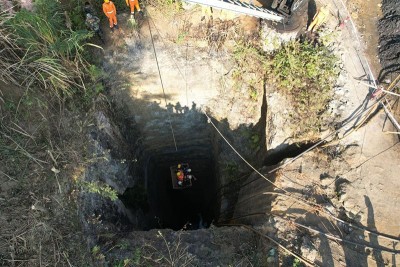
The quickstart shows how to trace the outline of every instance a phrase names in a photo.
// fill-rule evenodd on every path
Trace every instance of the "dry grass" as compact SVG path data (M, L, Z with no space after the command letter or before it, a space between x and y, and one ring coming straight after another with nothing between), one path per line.
M0 13L0 48L2 52L0 58L0 78L4 81L18 86L29 87L40 87L48 91L58 95L63 94L71 95L77 89L85 90L84 77L87 71L87 63L82 55L83 49L83 41L90 37L90 34L86 32L63 31L60 25L42 15L26 11L21 11L14 15L6 13Z
M84 125L84 120L79 118L79 112L71 113L56 104L52 105L50 101L39 94L27 91L21 98L17 95L13 103L13 93L5 88L0 88L4 93L5 106L0 121L0 211L0 266L68 266L87 263L87 256L80 228L80 223L76 210L76 187L71 179L72 173L83 160L82 156L85 140L80 133L75 130L80 122ZM34 105L40 102L40 107Z
M80 131L89 122L77 106L82 104L71 102L68 109L62 99L76 91L85 89L84 80L87 64L82 56L83 48L82 44L87 33L77 33L61 29L62 21L53 21L40 15L24 11L15 15L0 12L0 80L0 160L0 266L86 266L90 261L82 235L76 204L76 186L71 178L73 172L83 161L85 144L84 131ZM59 18L58 10L53 10L52 17ZM47 12L52 12L51 6L46 7ZM42 4L46 1L36 1Z

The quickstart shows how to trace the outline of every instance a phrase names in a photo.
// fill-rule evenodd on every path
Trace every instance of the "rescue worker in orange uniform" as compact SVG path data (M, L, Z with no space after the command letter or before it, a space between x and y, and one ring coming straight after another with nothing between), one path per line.
M141 11L139 4L139 0L126 0L126 3L128 7L130 7L132 17L134 15L135 11L135 7L138 12L142 12Z
M104 0L103 6L103 11L104 13L107 17L109 19L110 27L111 30L114 30L114 26L117 30L118 29L116 13L116 9L114 4L112 1L108 0Z
M178 170L176 174L178 182L178 185L181 186L183 185L184 178L185 176L183 171L182 170Z

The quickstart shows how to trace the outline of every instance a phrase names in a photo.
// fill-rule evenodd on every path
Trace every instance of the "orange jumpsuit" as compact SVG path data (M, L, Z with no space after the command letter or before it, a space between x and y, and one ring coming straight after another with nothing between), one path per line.
M105 3L103 3L103 11L108 18L109 19L110 27L111 28L113 28L115 24L116 26L117 24L116 9L114 3L110 1L111 2Z
M181 182L183 182L184 178L184 174L182 170L178 170L177 175L177 180Z
M140 11L141 10L139 5L139 1L137 0L126 0L126 4L130 7L131 13L132 14L133 14L135 10L134 10L136 6L137 11Z

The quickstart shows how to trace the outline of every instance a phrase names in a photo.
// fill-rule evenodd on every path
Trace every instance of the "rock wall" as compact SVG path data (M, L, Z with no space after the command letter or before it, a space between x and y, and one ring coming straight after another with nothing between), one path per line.
M89 247L93 247L99 239L101 235L107 232L118 232L130 230L139 227L142 223L143 219L143 215L140 210L133 212L127 209L120 199L113 199L101 192L102 188L111 188L119 195L123 194L126 189L134 186L138 178L131 175L136 159L131 156L135 154L132 148L131 139L124 137L123 129L130 123L126 121L122 123L111 111L108 106L103 103L99 103L97 110L93 115L93 119L94 123L88 134L90 146L87 148L88 152L88 159L79 181L82 187L79 204L79 208L81 220L88 238ZM126 125L122 128L120 125ZM135 128L131 126L129 128Z

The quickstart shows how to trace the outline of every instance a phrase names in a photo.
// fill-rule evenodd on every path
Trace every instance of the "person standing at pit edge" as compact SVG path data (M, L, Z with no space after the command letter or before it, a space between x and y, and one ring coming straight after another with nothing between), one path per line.
M139 0L126 0L126 3L128 7L130 7L131 12L131 16L133 16L135 12L135 7L138 12L142 12L141 11L139 4Z
M115 26L116 29L118 29L116 13L116 9L114 4L112 1L108 0L104 0L103 7L103 11L109 20L110 26L110 28L113 32Z

